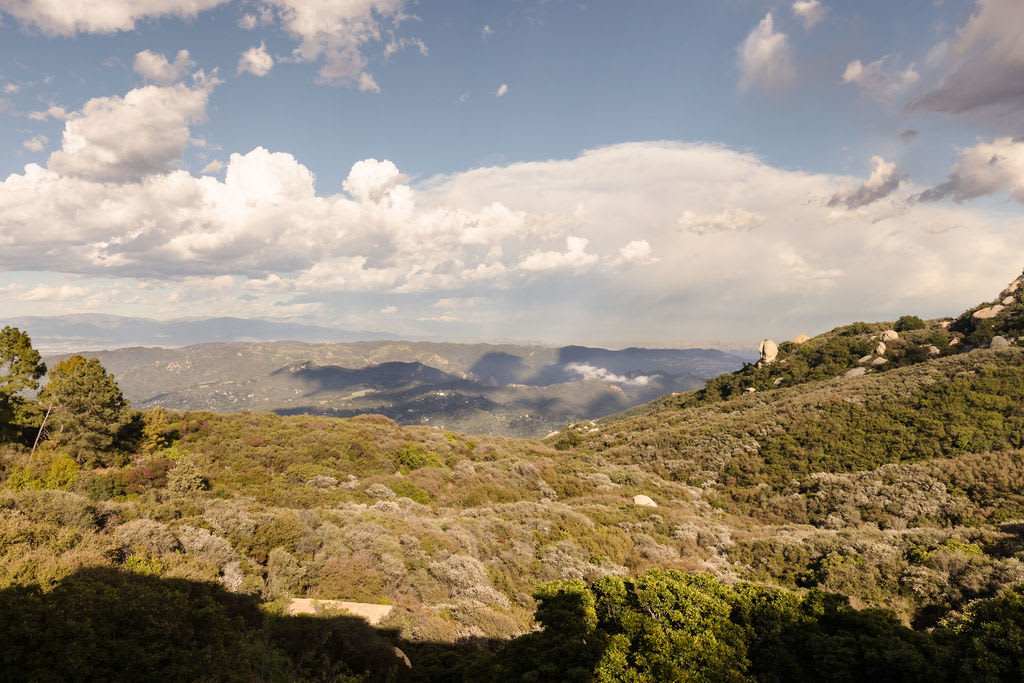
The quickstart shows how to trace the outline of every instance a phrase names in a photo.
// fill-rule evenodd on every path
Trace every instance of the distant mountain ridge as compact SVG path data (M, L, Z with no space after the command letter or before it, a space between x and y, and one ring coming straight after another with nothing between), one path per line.
M577 346L558 348L535 346L389 341L338 343L287 342L211 343L175 348L134 347L89 353L115 374L128 399L139 408L162 406L173 409L227 411L251 410L274 411L283 414L319 414L341 417L380 412L403 424L428 424L478 433L539 436L561 427L567 421L596 418L627 409L672 391L684 391L699 387L708 379L743 366L743 358L712 349L626 349L621 351Z
M95 314L77 314L64 316L23 316L0 320L0 326L11 325L27 331L31 336L36 347L49 352L109 349L137 346L179 347L212 342L259 341L278 341L289 340L311 342L386 340L398 339L396 335L384 332L349 330L294 322L230 317L200 318L188 318L165 321L143 318Z

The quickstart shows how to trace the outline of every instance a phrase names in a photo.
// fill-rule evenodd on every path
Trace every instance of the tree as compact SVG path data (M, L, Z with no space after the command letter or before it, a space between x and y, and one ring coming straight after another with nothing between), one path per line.
M43 403L53 409L51 420L51 440L65 448L80 462L95 459L98 454L115 449L118 435L128 420L127 404L116 382L97 360L75 355L64 360L50 371L49 380L40 397Z
M904 315L899 318L894 325L894 329L898 332L906 332L916 330L924 329L928 326L920 317L912 315Z
M29 335L17 328L6 326L0 332L0 438L9 431L20 405L24 403L23 392L37 390L39 385L39 380L46 372L46 367L39 354L33 347Z

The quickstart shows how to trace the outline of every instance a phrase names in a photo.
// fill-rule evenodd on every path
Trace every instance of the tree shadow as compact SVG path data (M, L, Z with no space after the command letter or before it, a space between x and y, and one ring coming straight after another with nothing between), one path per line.
M345 616L283 616L261 608L258 597L227 592L220 584L156 577L105 568L86 568L69 576L45 592L36 587L13 587L0 591L0 681L377 681L464 680L461 671L494 650L500 642L483 639L453 643L412 642L401 639L398 630L372 627L360 618Z

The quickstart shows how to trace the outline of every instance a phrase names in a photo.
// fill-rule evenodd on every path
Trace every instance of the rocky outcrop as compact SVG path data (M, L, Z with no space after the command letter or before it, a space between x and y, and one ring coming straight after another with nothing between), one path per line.
M845 378L852 378L864 376L867 372L866 368L862 367L858 367L856 368L852 368L846 371L843 376Z
M884 356L887 350L886 342L880 341L876 346L874 354L878 356Z
M895 341L899 339L899 333L893 329L889 329L881 332L881 340L884 342Z
M997 350L1009 348L1011 346L1011 342L1006 338L998 335L993 337L990 343L990 348Z
M994 318L1005 309L1005 306L1001 304L997 304L992 306L987 307L976 310L972 315L973 318L977 320L985 320Z
M810 337L805 334L800 334L793 338L792 343L796 345L801 345L809 341Z
M658 506L656 502L651 498L646 495L641 494L633 496L633 503L635 506L656 508Z
M765 365L773 363L777 359L779 351L777 343L770 339L765 339L761 341L759 348L760 356L759 363Z

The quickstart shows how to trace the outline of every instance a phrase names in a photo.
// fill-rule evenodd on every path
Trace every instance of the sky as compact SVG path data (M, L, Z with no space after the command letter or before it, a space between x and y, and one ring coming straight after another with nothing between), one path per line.
M298 321L419 338L622 345L748 344L763 337L784 339L851 321L951 315L993 296L1024 269L1024 6L1017 0L647 0L92 0L0 0L0 195L0 317L100 313L167 319L226 315Z

